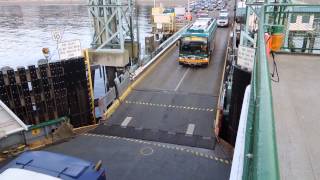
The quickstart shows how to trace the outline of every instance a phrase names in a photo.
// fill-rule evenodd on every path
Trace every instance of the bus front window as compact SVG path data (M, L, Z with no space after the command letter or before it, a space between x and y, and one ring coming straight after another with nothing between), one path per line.
M207 54L208 52L207 47L207 43L202 41L182 41L181 44L180 53L185 54L192 55Z

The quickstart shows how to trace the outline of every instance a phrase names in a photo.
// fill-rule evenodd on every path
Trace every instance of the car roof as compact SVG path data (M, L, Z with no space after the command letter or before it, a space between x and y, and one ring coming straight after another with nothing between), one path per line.
M21 168L30 170L54 176L61 175L67 176L73 178L78 178L85 172L87 168L94 165L87 161L82 160L77 158L55 153L43 151L32 151L30 152L26 152L22 154L14 160L7 165L11 168L13 167L16 168Z

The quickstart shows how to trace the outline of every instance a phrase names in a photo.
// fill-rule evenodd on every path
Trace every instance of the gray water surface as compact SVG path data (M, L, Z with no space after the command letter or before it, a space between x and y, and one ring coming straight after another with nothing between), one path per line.
M0 6L0 67L7 66L15 67L20 66L26 66L32 64L36 64L38 60L44 58L41 51L43 47L49 47L52 55L53 60L58 59L58 55L56 51L56 43L52 38L52 31L59 29L63 34L63 41L74 39L80 39L82 48L89 48L91 42L93 29L91 27L91 23L88 12L87 7L82 5L11 5L9 6ZM139 7L139 26L140 42L144 42L145 34L151 31L150 20L150 8L146 7Z
M43 59L42 48L45 47L49 47L52 55L52 60L58 60L58 55L56 49L56 43L52 38L52 31L59 29L59 30L63 32L63 37L62 41L77 39L81 41L82 48L86 48L90 47L92 37L93 29L92 29L87 7L83 5L11 5L9 6L0 6L0 68L4 66L10 66L14 68L18 66L24 66L36 64L39 59ZM138 18L139 36L142 52L144 48L144 39L146 34L151 31L151 22L150 15L152 10L148 7L138 7ZM100 97L104 95L105 91L104 83L103 79L99 77L100 72L96 71L95 92L95 97Z

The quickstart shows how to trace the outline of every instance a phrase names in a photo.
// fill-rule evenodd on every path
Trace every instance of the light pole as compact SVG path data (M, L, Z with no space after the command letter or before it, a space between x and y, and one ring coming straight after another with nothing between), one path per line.
M156 6L156 0L154 0L154 9Z

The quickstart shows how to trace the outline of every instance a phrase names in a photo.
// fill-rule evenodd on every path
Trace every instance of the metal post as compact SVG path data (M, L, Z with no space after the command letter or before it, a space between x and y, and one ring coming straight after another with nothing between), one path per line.
M140 61L139 63L140 59L140 42L139 27L139 23L138 25L139 21L138 22L139 18L139 7L136 6L135 15L136 13L136 29L137 27L136 31L136 35L138 47L138 52L137 54L138 58L137 56L138 62L137 62L139 65Z
M93 83L91 73L91 67L89 58L88 49L86 49L85 52L85 63L87 67L88 75L89 91L90 94L89 94L91 98L91 108L94 120L94 124L96 124L95 111L94 100Z
M93 0L89 0L89 13L93 21L94 31L92 44L95 49L100 50L120 50L122 53L124 50L124 43L125 37L130 36L130 29L134 28L130 22L130 17L131 19L133 15L132 6L132 0L105 0L101 1Z
M132 62L134 58L134 42L133 27L132 17L133 18L131 15L129 18L130 24L129 26L130 30L131 46L131 52L132 50L131 56L132 54L131 59L131 65L134 64L136 64L136 61ZM129 4L129 10L132 10L131 4L132 6L132 0L128 0L130 1ZM131 14L133 14L132 12Z

